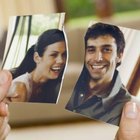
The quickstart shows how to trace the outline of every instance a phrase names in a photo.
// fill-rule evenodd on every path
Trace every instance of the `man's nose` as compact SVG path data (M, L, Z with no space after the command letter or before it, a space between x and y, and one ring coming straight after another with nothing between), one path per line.
M101 51L97 51L95 54L95 57L96 61L100 61L103 60L103 56Z

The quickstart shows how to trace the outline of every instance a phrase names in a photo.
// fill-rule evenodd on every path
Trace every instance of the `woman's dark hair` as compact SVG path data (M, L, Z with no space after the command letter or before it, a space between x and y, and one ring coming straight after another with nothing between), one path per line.
M48 45L61 41L65 41L65 39L63 31L61 31L57 29L52 29L48 30L42 33L39 37L34 47L34 51L37 52L38 52L39 56L43 56L43 54Z
M36 63L34 61L34 57L33 59L34 53L34 52L38 52L38 53L40 57L44 55L43 54L48 45L61 41L65 41L65 37L63 31L56 29L50 29L46 31L41 34L38 39L36 43L37 44L35 44L29 48L23 60L19 66L18 67L11 70L13 77L13 79L27 72L30 72L34 70L36 66Z

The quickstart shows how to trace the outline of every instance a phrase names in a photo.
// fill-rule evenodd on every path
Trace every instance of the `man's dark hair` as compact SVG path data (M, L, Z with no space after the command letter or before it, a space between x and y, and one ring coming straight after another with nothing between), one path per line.
M89 27L85 35L85 48L87 45L87 40L90 38L95 38L95 39L100 36L105 35L110 35L115 38L115 39L117 46L117 53L123 53L125 46L125 41L124 36L122 32L117 26L113 25L105 24L106 23L102 23L98 22L100 23L96 23Z

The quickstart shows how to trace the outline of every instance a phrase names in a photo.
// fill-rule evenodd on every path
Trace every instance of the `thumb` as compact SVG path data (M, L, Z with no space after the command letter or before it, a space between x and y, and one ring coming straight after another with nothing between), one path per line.
M4 116L2 117L7 116L9 115L8 105L6 103L2 102L0 102L0 116Z
M11 84L12 78L12 76L10 72L6 70L1 70L0 73L0 102L5 98L8 92L9 88Z
M120 122L120 126L118 131L116 137L117 140L140 140L140 107L134 102L128 102L124 107L122 114L121 120Z

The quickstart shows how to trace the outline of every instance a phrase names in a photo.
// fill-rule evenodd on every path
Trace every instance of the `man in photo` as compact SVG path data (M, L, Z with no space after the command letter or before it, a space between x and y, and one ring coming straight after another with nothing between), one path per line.
M87 29L85 36L85 61L83 69L81 74L77 82L72 95L66 107L66 109L74 112L79 113L93 119L98 119L115 125L119 125L123 107L126 102L130 101L132 97L122 83L120 77L119 73L117 69L121 62L125 46L125 41L124 36L121 30L117 26L101 23L95 23Z

